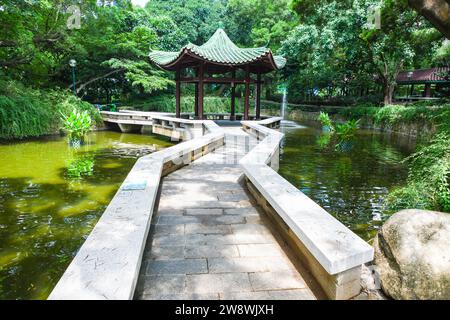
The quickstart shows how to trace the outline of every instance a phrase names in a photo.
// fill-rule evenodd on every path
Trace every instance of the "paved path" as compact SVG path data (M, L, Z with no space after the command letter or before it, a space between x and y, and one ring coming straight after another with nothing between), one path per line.
M302 277L286 255L287 249L278 243L266 220L238 180L242 174L237 161L255 145L256 141L239 128L226 128L226 145L163 179L158 210L154 218L143 260L141 271L136 291L135 298L142 299L316 299Z

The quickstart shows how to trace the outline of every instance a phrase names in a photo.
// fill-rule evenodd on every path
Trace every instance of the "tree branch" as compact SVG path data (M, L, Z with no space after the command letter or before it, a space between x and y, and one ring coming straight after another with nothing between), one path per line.
M445 0L408 0L409 5L424 17L440 31L446 38L450 39L450 3Z
M12 47L17 46L17 42L12 40L0 40L0 47Z
M125 71L127 69L123 68L119 68L121 69L116 69L109 72L105 74L104 75L89 79L88 81L84 82L79 86L78 87L76 91L78 93L82 90L87 86L92 83L107 77L112 75L113 74ZM73 85L71 85L70 84L69 89L73 87Z

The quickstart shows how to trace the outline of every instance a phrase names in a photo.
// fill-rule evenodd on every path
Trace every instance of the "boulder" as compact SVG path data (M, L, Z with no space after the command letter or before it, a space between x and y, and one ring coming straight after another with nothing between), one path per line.
M389 296L395 299L450 299L450 214L423 210L411 209L400 211L389 218L378 233L374 241L375 253L375 262L383 291Z

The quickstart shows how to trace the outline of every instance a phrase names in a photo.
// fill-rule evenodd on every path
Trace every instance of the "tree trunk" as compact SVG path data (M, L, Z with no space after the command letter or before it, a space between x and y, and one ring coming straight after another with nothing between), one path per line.
M388 105L392 104L393 99L393 95L395 87L395 84L389 83L384 83L384 89L383 87L384 95L384 105Z
M446 38L450 39L450 4L448 0L408 0L409 5L417 11L421 15L433 24Z

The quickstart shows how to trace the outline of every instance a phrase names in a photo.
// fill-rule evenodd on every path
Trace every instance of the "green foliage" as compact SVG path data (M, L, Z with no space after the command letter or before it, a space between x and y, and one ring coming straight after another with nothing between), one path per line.
M439 106L427 106L420 104L416 106L389 105L379 109L374 116L375 124L385 124L389 126L392 126L398 123L420 122L424 123L425 122L440 124L446 121L448 124L450 120L446 117L450 114L450 104Z
M65 132L67 132L70 141L84 141L85 136L90 130L92 125L92 121L90 116L87 111L79 111L75 109L67 116L62 113L61 114L63 124L63 128Z
M228 0L225 13L225 27L231 38L235 40L239 45L246 46L269 46L275 53L286 37L286 35L296 24L295 14L290 10L289 5L290 0Z
M84 158L82 159L78 159L74 160L68 164L67 169L67 175L71 178L75 179L79 179L84 176L92 176L93 174L94 164L94 160L91 158Z
M359 119L364 118L367 120L373 120L374 123L379 126L386 126L391 127L400 123L409 123L414 122L434 124L438 127L450 127L450 102L443 100L434 102L426 101L422 101L407 105L390 105L382 107L377 107L371 104L359 104L355 106L343 108L339 109L338 114L343 117L349 119Z
M407 186L393 191L388 198L387 205L390 210L397 210L407 208L419 208L446 212L450 212L450 133L445 131L438 134L425 146L420 147L418 151L406 159L409 164L409 174Z
M350 149L352 144L352 140L353 140L359 127L359 124L360 120L356 120L352 119L342 124L337 124L336 129L337 145L336 143L335 149L339 151L346 151Z
M379 107L372 105L374 104L367 103L369 104L360 104L356 106L352 107L344 108L339 109L339 110L338 114L348 119L373 118L377 113L380 109Z
M324 149L330 145L332 140L334 141L335 151L348 151L351 147L351 143L354 138L359 127L360 120L355 120L353 119L341 124L337 124L335 129L333 126L330 118L328 114L324 112L320 112L318 119L321 123L323 127L329 128L329 131L323 131L323 134L318 138L316 142L320 149Z
M161 95L147 99L146 99L141 102L135 102L131 104L131 108L145 111L174 112L175 112L175 97L172 95ZM226 97L205 96L204 99L204 113L229 113L231 108L230 98ZM181 112L193 112L194 108L195 98L191 95L185 95L181 97ZM236 110L238 111L243 109L243 101L240 99L236 99Z
M321 112L320 113L318 119L321 123L323 127L324 126L329 127L332 132L334 128L332 122L328 114L329 113Z
M74 109L87 112L96 124L101 122L101 118L97 110L90 104L82 101L69 92L60 90L39 90L24 86L20 83L16 81L0 81L0 139L10 139L34 137L58 132L62 123L59 116L61 112L66 115Z
M327 148L330 144L332 136L332 134L328 132L327 133L323 133L317 138L316 142L319 147L321 150Z
M444 62L445 58L436 60L437 48L442 44L442 38L430 25L408 6L406 1L374 0L337 1L333 0L322 1L300 0L293 0L291 6L298 14L301 23L293 29L282 44L281 51L288 59L289 64L285 71L290 83L290 91L298 102L332 100L338 97L352 97L360 95L375 95L382 87L385 105L391 103L398 73L405 68L426 68L432 66L434 61ZM381 8L381 28L370 28L367 24L371 6ZM441 48L441 56L446 56L447 48ZM377 103L381 102L378 96Z
M340 110L339 114L351 118L362 115L374 120L377 125L391 127L398 124L416 122L435 125L439 132L422 146L418 148L417 152L404 160L409 164L409 172L407 185L396 189L391 192L386 202L386 207L391 211L395 211L408 208L415 208L450 212L450 105L446 100L433 102L431 106L429 101L418 102L408 105L390 105L380 108L365 106L352 107ZM340 131L339 125L336 131Z

